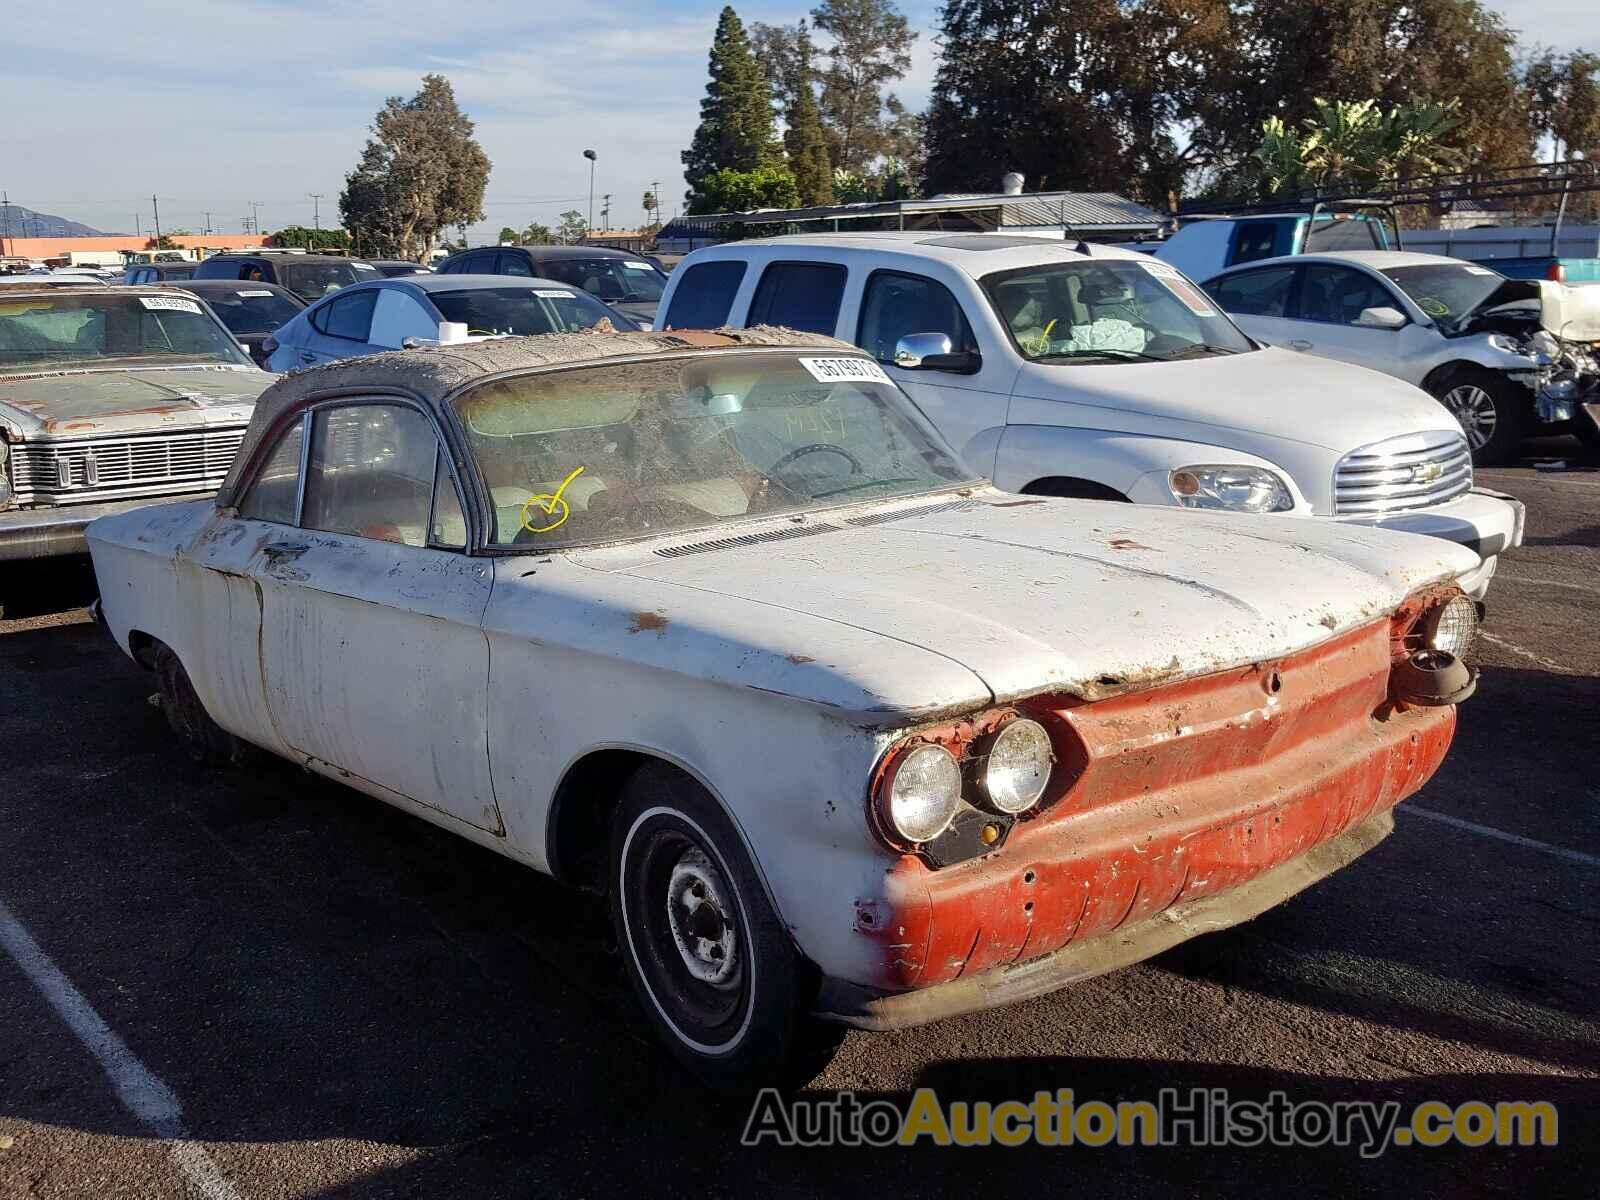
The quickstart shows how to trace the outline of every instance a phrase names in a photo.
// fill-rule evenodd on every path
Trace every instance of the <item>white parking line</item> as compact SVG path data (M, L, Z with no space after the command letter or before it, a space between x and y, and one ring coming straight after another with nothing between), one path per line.
M56 1013L104 1070L124 1108L165 1142L173 1160L195 1190L206 1200L239 1200L237 1192L202 1146L190 1139L184 1127L181 1105L172 1090L148 1069L47 956L17 918L0 901L0 943L40 992Z
M1564 665L1534 652L1508 640L1487 632L1480 630L1478 636L1484 640L1558 673L1565 674L1580 674Z
M1418 816L1483 836L1513 844L1587 866L1600 868L1600 857L1541 842L1491 827L1407 804L1396 809L1398 813Z

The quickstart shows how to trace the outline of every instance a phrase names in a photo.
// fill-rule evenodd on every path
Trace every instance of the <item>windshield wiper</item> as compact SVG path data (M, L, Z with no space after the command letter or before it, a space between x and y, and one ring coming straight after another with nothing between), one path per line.
M1111 348L1106 348L1055 352L1038 356L1033 361L1040 362L1089 358L1099 358L1117 355L1126 355L1133 359L1155 362L1165 362L1170 360L1164 357L1146 354L1141 352L1123 348Z
M887 486L905 483L914 483L920 481L914 477L897 477L884 479L869 481L841 487L813 494L811 499L818 499L879 486Z
M1236 349L1205 343L1193 343L1167 357L1167 362L1192 356L1200 352L1221 355L1234 355L1242 352Z

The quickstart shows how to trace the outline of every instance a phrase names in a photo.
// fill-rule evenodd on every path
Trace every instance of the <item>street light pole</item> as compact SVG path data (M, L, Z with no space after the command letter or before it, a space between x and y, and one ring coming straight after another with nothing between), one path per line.
M315 231L320 232L320 203L321 193L310 193L309 196L313 199L314 205L314 227Z
M593 229L594 203L594 188L595 168L597 160L597 153L592 149L584 149L583 156L591 162L591 173L589 189L588 226L589 231Z

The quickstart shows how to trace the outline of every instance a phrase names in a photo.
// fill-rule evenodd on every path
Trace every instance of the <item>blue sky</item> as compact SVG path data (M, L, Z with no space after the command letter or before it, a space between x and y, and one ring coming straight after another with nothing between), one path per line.
M263 229L312 221L312 192L320 192L324 224L336 222L338 193L367 136L367 125L386 95L413 93L422 74L437 70L450 78L494 166L478 240L488 240L502 225L553 224L561 210L587 208L589 146L599 153L595 193L613 192L613 227L636 225L643 191L659 179L668 217L684 192L678 156L696 126L709 44L721 3L698 0L593 0L586 5L537 0L477 0L469 6L440 5L436 0L276 0L79 0L69 7L18 2L8 5L0 102L10 127L0 135L0 182L14 202L112 230L131 231L135 211L148 230L152 194L159 196L163 228L202 229L209 209L215 229L234 233L257 200ZM1595 40L1592 0L1497 0L1492 4L1532 41L1564 47ZM932 33L938 0L901 0L919 38L912 72L898 90L909 106L924 104L937 59ZM811 5L764 1L734 4L745 22L793 22Z

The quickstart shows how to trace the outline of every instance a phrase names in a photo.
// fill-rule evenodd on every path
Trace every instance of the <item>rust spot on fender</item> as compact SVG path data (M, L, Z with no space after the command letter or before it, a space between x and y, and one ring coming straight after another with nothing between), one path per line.
M668 620L662 613L651 611L641 610L633 613L628 632L634 634L650 631L659 632L669 624Z
M811 656L800 654L792 654L787 656L787 661L795 665L801 665L813 662L816 660Z
M1110 548L1120 550L1130 549L1145 550L1149 550L1152 548L1127 538L1112 538L1108 544Z

